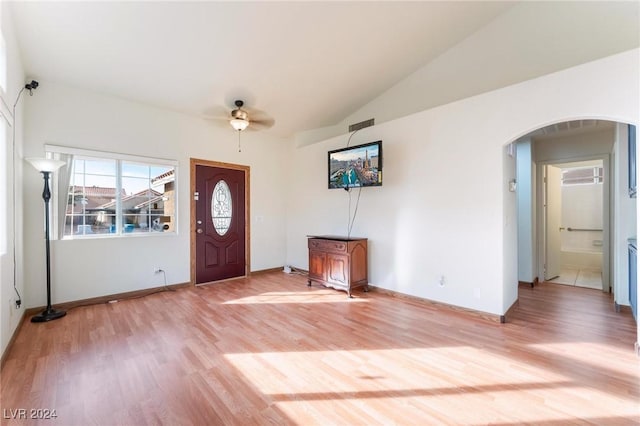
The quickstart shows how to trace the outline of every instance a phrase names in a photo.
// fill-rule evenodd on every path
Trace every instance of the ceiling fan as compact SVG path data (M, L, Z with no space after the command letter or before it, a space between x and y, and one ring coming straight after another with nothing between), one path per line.
M238 151L241 152L240 143L240 133L244 131L256 131L269 129L275 124L275 120L263 111L253 108L247 108L243 100L238 99L234 101L235 108L231 112L225 107L217 107L207 115L220 125L230 125L238 134ZM210 116L212 112L214 117Z
M246 129L253 130L264 130L273 126L275 122L272 118L268 116L263 112L256 109L247 109L244 105L244 100L235 100L236 109L231 111L231 116L228 123L237 131L242 131Z

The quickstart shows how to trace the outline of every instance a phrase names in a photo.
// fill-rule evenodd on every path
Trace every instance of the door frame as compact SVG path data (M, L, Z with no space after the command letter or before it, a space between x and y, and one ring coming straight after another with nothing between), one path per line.
M194 158L190 158L190 190L189 194L190 200L190 281L191 285L195 286L196 280L196 205L195 201L196 173L196 166L201 166L214 167L233 170L239 170L244 172L245 196L245 215L244 219L245 225L245 262L244 275L230 279L244 278L250 275L250 183L250 167L248 166Z
M551 165L575 162L595 160L602 160L603 164L604 179L603 196L603 237L602 270L603 292L611 292L614 288L613 284L614 266L612 259L613 246L612 211L614 193L611 191L612 171L611 154L601 154L603 155L583 156L573 156L560 159L560 158L538 162L534 162L536 170L536 227L538 258L537 272L539 277L544 277L544 271L545 255L544 248L546 243L545 238L545 224L543 220L544 212L543 185L543 169L545 165Z

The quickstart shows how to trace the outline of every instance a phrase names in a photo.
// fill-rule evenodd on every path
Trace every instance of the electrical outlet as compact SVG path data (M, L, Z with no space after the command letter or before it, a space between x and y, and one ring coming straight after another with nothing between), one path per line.
M160 267L156 267L154 270L155 275L156 274L162 272L163 272L161 268Z

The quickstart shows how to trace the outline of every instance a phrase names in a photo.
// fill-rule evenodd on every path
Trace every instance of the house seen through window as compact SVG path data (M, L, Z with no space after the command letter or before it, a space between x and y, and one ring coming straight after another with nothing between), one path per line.
M147 164L116 159L109 159L80 156L74 156L71 162L63 236L68 237L106 234L119 235L148 233L175 232L176 228L175 217L175 169L174 165Z

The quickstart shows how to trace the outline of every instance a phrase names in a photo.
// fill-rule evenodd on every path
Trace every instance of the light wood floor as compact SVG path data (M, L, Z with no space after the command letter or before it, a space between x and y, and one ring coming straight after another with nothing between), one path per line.
M513 320L505 325L418 301L390 296L379 292L358 293L349 301L345 293L314 286L308 290L305 277L276 272L238 281L162 293L130 301L72 309L65 318L47 324L24 323L2 370L2 424L95 425L339 424L535 424L558 426L572 424L632 424L640 422L640 360L634 355L635 323L628 312L616 313L609 296L595 290L542 283L534 288L522 287ZM56 409L56 420L10 420L12 410Z

